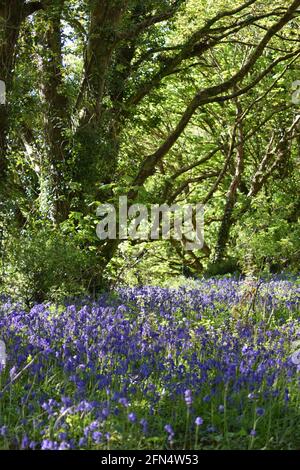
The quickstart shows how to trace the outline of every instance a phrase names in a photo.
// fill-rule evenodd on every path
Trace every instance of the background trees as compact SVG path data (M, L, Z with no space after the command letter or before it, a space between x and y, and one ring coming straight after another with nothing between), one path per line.
M98 290L108 280L150 281L149 270L160 279L175 274L219 273L240 269L297 267L299 256L298 228L299 132L298 106L291 102L291 85L299 76L299 20L300 0L270 2L255 0L244 1L174 0L111 0L83 1L61 0L29 1L0 1L0 78L6 82L8 93L7 105L0 107L0 171L2 263L2 282L10 286L17 277L29 296L44 298L49 290L76 293L78 289ZM186 253L177 242L125 243L101 243L95 236L95 209L100 202L117 202L119 194L127 194L131 200L147 203L202 202L206 204L206 242L202 251ZM64 262L62 244L66 246L69 262ZM48 262L51 257L59 271L53 277L53 265ZM39 279L48 280L39 286Z

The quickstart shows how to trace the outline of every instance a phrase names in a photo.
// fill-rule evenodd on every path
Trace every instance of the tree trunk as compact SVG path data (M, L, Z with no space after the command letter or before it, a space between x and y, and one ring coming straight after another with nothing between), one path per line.
M83 114L75 136L75 142L77 146L77 169L74 179L81 185L86 184L82 191L86 191L91 197L105 200L107 195L102 192L97 194L95 186L99 187L111 183L116 172L119 150L119 133L120 129L117 114L114 105L109 106L104 103L104 98L109 95L108 78L111 71L112 58L117 46L116 41L116 33L122 19L128 0L117 1L113 0L101 0L92 3L89 36L86 53L85 64L85 75L84 88L81 93L85 98L85 107L81 110Z
M45 15L45 30L43 36L44 52L42 62L43 85L42 88L45 101L46 110L45 115L45 130L46 156L41 169L41 193L40 202L41 212L49 217L54 223L58 223L66 219L68 212L68 199L67 188L68 168L67 163L69 150L68 149L68 140L66 136L66 131L69 122L68 111L68 100L63 90L62 59L61 17L64 4L64 0L60 0L53 5L49 3Z
M9 0L7 1L0 1L0 78L5 84L7 93L9 93L11 89L15 54L17 42L19 36L20 28L24 15L24 0ZM9 124L8 103L0 105L0 189L3 198L5 193L7 194L7 183L8 164L7 151L7 137Z
M244 166L244 137L242 117L243 112L240 104L238 100L236 100L237 112L237 138L238 140L236 154L236 164L235 173L230 185L227 195L223 216L218 235L215 258L215 263L219 263L223 260L226 250L226 246L229 240L231 228L234 222L233 216L233 211L237 201L237 192L240 184Z

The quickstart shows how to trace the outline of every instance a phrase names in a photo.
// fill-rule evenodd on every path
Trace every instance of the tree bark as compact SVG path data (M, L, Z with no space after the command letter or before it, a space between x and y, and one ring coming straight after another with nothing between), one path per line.
M236 158L236 164L235 173L232 179L227 195L221 224L218 235L215 258L215 263L219 263L223 260L226 250L226 246L228 242L231 228L234 222L233 213L237 201L238 189L240 185L244 167L244 140L243 119L242 121L243 111L241 105L238 100L236 100L237 116L236 114L237 124L237 131L236 135L238 142L237 141Z
M24 13L24 1L21 0L0 1L0 79L5 83L7 93L11 91L15 53L21 25ZM7 175L8 169L7 146L7 138L9 122L9 118L8 103L0 106L0 178L1 192L7 191Z
M8 148L9 114L9 96L12 86L16 50L22 22L27 17L42 8L41 2L33 2L25 4L25 0L0 0L0 79L5 83L7 95L7 99L6 104L0 105L0 193L1 197L7 197L9 189L8 186L8 159L7 152Z
M95 184L101 185L112 183L117 167L119 148L119 125L114 108L114 102L112 107L105 105L104 98L109 95L108 79L111 68L113 56L117 46L116 41L117 30L122 20L127 4L127 0L118 1L114 0L100 0L91 2L90 25L88 43L86 48L84 89L81 93L80 101L84 101L84 105L81 111L82 117L75 136L77 155L77 171L74 177L79 184L88 183L89 188L81 188L86 191L94 191L91 197L95 197ZM105 199L107 194L101 195ZM87 175L87 168L90 174Z
M64 92L64 82L63 77L61 20L64 4L64 0L60 0L53 5L49 3L45 15L45 30L43 36L44 52L42 60L42 64L43 84L42 88L45 102L45 129L46 157L42 165L40 179L41 177L41 212L49 217L53 222L58 223L66 219L68 215L68 197L67 190L68 168L67 163L69 151L68 142L66 131L69 125L68 100Z

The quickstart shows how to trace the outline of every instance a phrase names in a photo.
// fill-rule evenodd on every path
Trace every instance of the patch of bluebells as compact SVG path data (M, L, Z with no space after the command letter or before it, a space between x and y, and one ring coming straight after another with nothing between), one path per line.
M300 306L300 287L290 281L278 280L261 283L257 296L257 308L264 308L265 321L237 321L233 328L229 323L231 308L243 299L244 286L242 280L226 279L219 280L211 279L175 289L148 287L119 289L113 301L106 294L97 301L56 307L49 304L36 305L29 311L7 299L0 304L0 336L7 346L8 364L0 376L0 410L4 410L11 397L16 411L14 419L6 417L5 412L0 412L0 445L25 449L59 450L95 448L104 449L112 443L117 447L129 445L127 440L151 442L151 438L161 435L161 446L181 446L183 441L190 438L195 427L206 440L213 442L213 435L224 429L224 420L229 419L226 428L244 432L245 436L259 438L260 428L266 420L269 404L276 402L284 415L293 404L296 389L299 394L299 373L290 358L290 344L300 339L300 323L296 313ZM267 312L280 312L280 308L291 313L289 319L270 325Z

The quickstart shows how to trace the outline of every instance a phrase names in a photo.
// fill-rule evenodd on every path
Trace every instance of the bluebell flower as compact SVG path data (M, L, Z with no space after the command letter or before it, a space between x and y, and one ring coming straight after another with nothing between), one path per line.
M265 409L260 407L256 408L256 414L259 416L263 416L265 413Z
M128 415L128 420L132 423L136 422L136 420L137 418L135 413L134 412L130 412Z
M200 426L202 425L204 421L203 418L199 417L198 416L195 420L195 424L196 426Z
M189 389L184 392L184 393L186 405L189 407L191 406L193 402L192 391Z
M96 444L100 444L102 440L102 433L98 431L94 431L92 435L93 440Z

